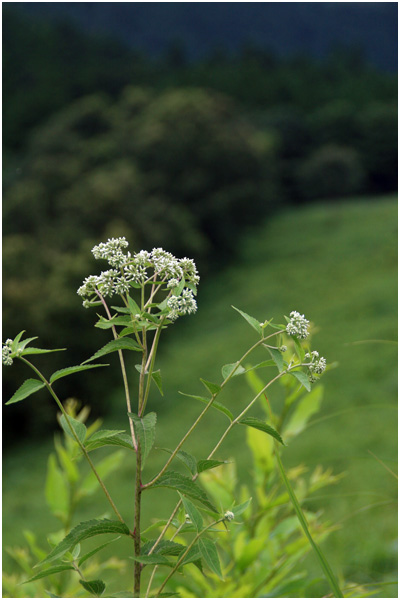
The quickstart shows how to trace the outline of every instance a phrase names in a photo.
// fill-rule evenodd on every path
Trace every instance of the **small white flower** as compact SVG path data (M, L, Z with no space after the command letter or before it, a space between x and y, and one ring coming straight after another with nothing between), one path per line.
M234 513L231 511L226 511L224 517L226 520L231 521L234 519Z

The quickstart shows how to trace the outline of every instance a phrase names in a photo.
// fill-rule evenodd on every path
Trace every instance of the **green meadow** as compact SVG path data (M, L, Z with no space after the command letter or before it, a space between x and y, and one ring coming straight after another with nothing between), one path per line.
M396 577L397 481L392 472L397 471L397 199L393 197L376 197L309 205L278 214L248 232L238 243L237 252L228 269L200 279L197 315L181 319L167 331L164 347L161 340L159 363L163 379L164 397L155 389L148 408L158 413L156 446L171 447L184 433L203 406L177 392L200 394L205 392L199 378L221 383L221 366L236 361L255 340L254 332L231 306L235 306L262 321L273 319L278 323L293 310L298 310L314 323L312 345L332 366L323 378L324 398L321 412L313 418L308 428L285 449L282 459L287 467L302 463L311 469L319 464L345 476L334 486L306 500L313 509L322 509L327 519L337 527L323 547L336 572L351 581L364 583L393 581ZM24 443L4 456L3 477L3 546L23 545L23 529L33 530L43 542L46 532L57 530L60 524L47 511L43 493L47 456L53 446L50 439L35 447ZM225 426L224 415L210 410L198 431L194 432L185 449L205 459ZM110 475L108 488L131 526L133 506L133 463L127 454L119 475ZM224 443L216 458L234 458L244 482L251 477L246 468L248 460L244 428L238 428ZM224 391L220 400L236 414L251 394L243 378L237 378ZM104 423L107 428L126 426L123 391L119 389L109 398L111 409ZM107 506L101 493L82 504L76 516L76 522L106 513ZM159 506L156 495L150 490L144 500L144 517L165 516L175 498L172 491L165 504ZM160 451L145 467L149 477L165 459L166 454ZM271 403L280 403L280 388L271 386L269 396ZM4 569L9 572L16 566L4 552ZM396 596L394 586L387 586L385 595ZM113 369L119 367L113 355L110 360ZM320 573L309 557L310 569ZM96 400L87 398L87 404L95 404ZM4 416L5 428L7 424L7 406Z

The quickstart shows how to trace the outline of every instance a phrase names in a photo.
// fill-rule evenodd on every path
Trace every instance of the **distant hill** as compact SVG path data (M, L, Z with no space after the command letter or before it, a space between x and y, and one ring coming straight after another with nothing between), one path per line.
M111 2L18 2L6 4L8 10L20 11L34 18L59 19L70 19L87 33L96 34L107 34L118 38L130 46L157 56L177 42L181 43L189 59L200 58L216 49L232 53L249 44L268 49L281 56L302 54L323 58L333 47L350 46L360 49L370 63L382 69L392 71L397 70L397 2L260 2L191 2L175 3Z

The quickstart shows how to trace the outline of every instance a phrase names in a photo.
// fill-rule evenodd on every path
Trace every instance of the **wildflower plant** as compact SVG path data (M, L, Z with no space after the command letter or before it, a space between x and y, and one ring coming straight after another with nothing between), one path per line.
M36 348L29 345L35 338L22 339L23 332L5 342L2 353L3 363L10 367L14 359L18 359L35 372L36 377L24 382L7 404L17 403L44 387L48 390L62 413L60 423L66 434L74 440L90 467L114 514L115 519L94 519L80 523L63 538L37 566L41 578L63 571L70 555L76 562L81 542L101 534L117 534L131 539L133 548L132 587L134 597L160 597L170 595L174 575L185 571L185 565L193 564L201 570L223 577L216 544L221 535L229 535L229 527L248 507L251 499L218 508L198 482L200 474L222 466L224 462L215 458L224 440L234 427L241 425L260 431L272 438L283 480L286 476L278 453L284 442L275 424L249 415L249 411L275 382L289 376L308 391L325 369L327 361L315 351L304 347L309 331L309 321L297 311L291 312L286 325L273 323L272 319L261 323L255 318L236 308L257 335L256 341L237 361L222 367L222 380L219 384L202 379L207 396L188 396L202 402L205 406L158 472L149 479L144 467L156 437L156 412L147 410L154 387L163 393L161 372L156 368L156 356L162 332L179 318L197 312L196 296L199 277L194 260L187 258L179 259L160 248L131 254L125 237L97 244L92 250L94 258L108 262L107 269L96 275L89 275L78 289L84 307L101 309L95 326L112 335L111 340L83 363L57 371L48 378L26 357L56 351ZM96 361L114 352L118 352L130 433L105 429L92 432L80 421L68 414L56 391L58 380L77 373L107 366ZM118 446L131 453L135 492L132 515L122 516L92 459L92 451L105 446ZM277 372L236 415L216 399L224 388L237 376L266 367L276 368ZM216 444L199 460L181 448L210 409L220 410L230 421ZM157 538L148 538L151 528L143 529L141 506L148 489L173 489L177 494L177 504L168 519L164 520ZM289 486L288 492L298 517L335 596L343 597L334 575L321 551L312 538L293 491ZM128 375L123 354L128 351L137 353L139 360L135 368L139 373L136 391L132 387L132 377ZM260 347L268 352L268 359L252 367L246 366L249 356ZM81 581L84 590L95 595L106 590L102 580ZM176 460L183 462L190 472L188 477L170 467ZM295 352L289 359L287 349L290 339ZM177 536L186 538L184 543L174 541ZM160 581L158 569L166 572ZM147 566L146 589L143 583Z

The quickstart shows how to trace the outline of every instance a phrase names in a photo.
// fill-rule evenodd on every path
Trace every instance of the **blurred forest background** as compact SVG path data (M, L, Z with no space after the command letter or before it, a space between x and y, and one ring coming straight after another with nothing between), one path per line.
M340 409L355 410L351 417L315 428L292 460L315 460L316 444L327 463L348 472L361 487L375 478L375 493L392 496L392 480L366 451L373 451L393 469L395 454L394 410L396 394L396 330L397 50L397 3L5 3L3 10L3 337L13 337L22 329L39 337L40 347L68 347L68 354L47 355L40 363L47 372L85 360L107 341L102 331L92 329L95 315L83 309L76 291L84 277L103 268L91 258L90 248L109 237L126 236L134 250L161 246L179 256L194 257L200 272L199 311L192 323L180 322L167 334L160 364L169 368L170 396L178 389L192 390L197 377L216 378L214 348L230 362L248 342L234 315L225 316L231 303L250 313L257 310L261 321L297 309L321 325L324 355L341 365L326 377L326 416ZM57 428L52 400L40 392L34 399L8 408L4 420L5 464L11 468L5 482L5 506L13 509L13 531L29 514L22 498L40 493L25 482L20 489L21 505L15 504L15 490L27 468L25 444L29 443L30 469L40 443ZM351 550L352 528L335 549L338 564L345 559L350 574L361 579L390 577L395 569L393 505L377 517L378 547L360 540L358 560ZM59 381L60 397L73 396L92 407L92 414L117 419L120 383L117 368L103 373ZM346 487L331 516L363 512L370 499L343 499L358 491ZM7 400L26 377L25 369L17 364L4 371L4 395ZM156 411L178 415L174 407L155 399ZM384 339L388 344L345 346L366 339ZM4 529L11 542L19 534ZM185 376L175 365L185 364Z

